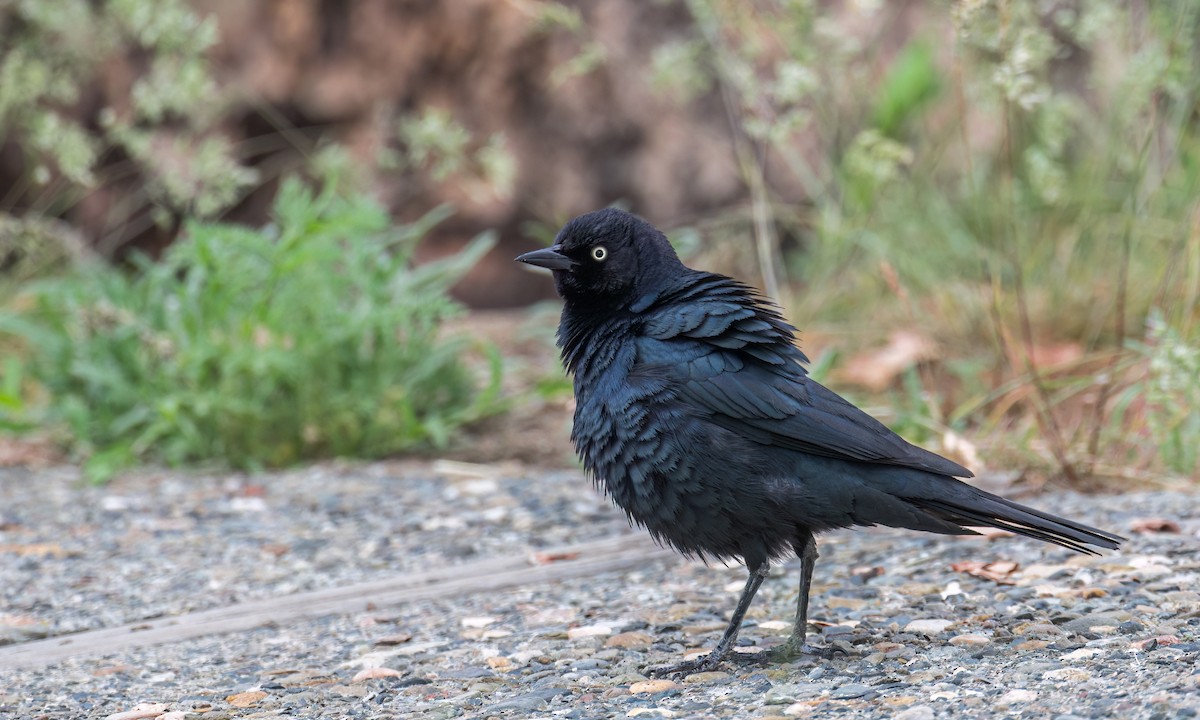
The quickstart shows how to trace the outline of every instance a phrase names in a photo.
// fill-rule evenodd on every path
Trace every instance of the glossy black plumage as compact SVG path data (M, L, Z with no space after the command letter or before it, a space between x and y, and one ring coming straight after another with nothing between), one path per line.
M806 374L807 359L794 343L794 329L751 288L724 276L691 270L680 262L664 236L645 221L624 211L606 209L575 218L560 231L554 247L521 256L518 260L553 269L558 292L566 300L558 334L564 365L574 377L576 407L572 439L588 471L632 520L682 552L704 558L741 558L751 575L722 643L705 661L672 667L670 671L714 664L732 648L740 621L772 559L795 552L803 562L796 628L785 650L796 653L803 642L809 580L816 557L814 533L850 526L881 525L946 534L972 534L966 526L994 526L1080 551L1118 547L1119 536L1015 504L954 479L972 475L965 467L910 444Z

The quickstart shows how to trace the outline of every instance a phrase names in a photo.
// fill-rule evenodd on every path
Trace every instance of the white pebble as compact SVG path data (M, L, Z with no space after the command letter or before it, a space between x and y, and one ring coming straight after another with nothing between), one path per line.
M487 616L469 616L461 619L461 625L465 628L484 628L496 622L499 618Z
M914 705L899 712L893 716L893 720L934 720L935 713L932 707L925 705Z
M582 638L611 635L614 631L609 625L597 624L596 625L584 626L569 628L567 632L568 638L573 640Z
M1021 703L1033 701L1037 698L1038 692L1022 689L1014 689L1004 694L996 701L998 705L1008 705L1016 703Z
M922 634L927 635L936 635L941 633L951 626L955 624L955 621L944 619L920 619L911 621L904 627L905 632Z

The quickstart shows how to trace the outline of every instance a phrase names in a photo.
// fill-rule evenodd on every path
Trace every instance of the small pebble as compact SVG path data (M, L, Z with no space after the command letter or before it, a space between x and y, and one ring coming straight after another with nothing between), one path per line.
M496 622L499 618L487 616L476 616L472 617L463 617L460 622L462 627L472 629L480 629L485 628Z
M353 677L352 682L363 682L368 680L385 678L402 677L403 673L395 669L384 667L365 668L359 672Z
M1033 622L1034 623L1023 623L1014 627L1012 631L1014 635L1030 635L1045 636L1060 635L1064 634L1063 630L1054 624Z
M108 715L104 720L146 720L152 718L158 718L168 710L169 706L165 703L139 703L130 710Z
M941 619L920 619L909 622L904 628L905 632L931 636L940 634L955 624L955 620Z
M632 694L654 694L677 689L681 686L672 680L666 679L657 679L633 683L629 689Z
M914 705L898 712L892 716L892 720L934 720L935 716L935 712L933 708L927 705Z
M871 688L865 685L854 683L851 683L837 687L829 696L835 699L852 699L859 698L871 692Z
M1121 611L1103 612L1094 613L1066 622L1061 628L1071 632L1080 632L1095 631L1095 628L1103 626L1115 628L1130 618L1129 612Z
M784 717L802 717L810 714L813 712L815 704L813 701L802 701L793 703L783 710Z
M577 639L601 636L607 636L612 634L613 630L610 626L601 624L596 625L582 626L568 628L567 635L568 639Z
M248 691L239 693L226 697L226 701L233 707L238 708L248 708L256 705L265 698L268 697L268 693L261 691Z
M609 647L631 649L643 649L653 643L654 639L645 633L636 631L629 631L620 633L613 635L606 640L605 645Z
M1103 654L1103 651L1097 648L1083 647L1072 651L1061 656L1061 660L1070 662L1086 660L1095 656Z
M1089 671L1079 668L1062 668L1045 672L1042 677L1047 680L1060 681L1081 682L1089 679L1093 676Z
M996 700L996 706L1008 706L1013 704L1030 702L1038 698L1038 692L1022 689L1015 689L1007 692Z
M952 637L949 641L951 645L963 647L975 647L988 645L992 640L988 637L977 634L967 633Z

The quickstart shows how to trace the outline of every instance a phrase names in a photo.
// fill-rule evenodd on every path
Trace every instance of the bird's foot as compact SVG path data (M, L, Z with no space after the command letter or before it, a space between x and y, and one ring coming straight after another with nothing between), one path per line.
M732 651L720 653L714 650L708 654L675 664L651 668L646 671L647 676L658 677L664 677L669 676L677 678L700 672L708 672L721 669L723 664L729 663L741 666L754 665L760 665L770 660L768 652L742 652Z
M714 651L701 656L674 664L649 668L646 672L648 676L661 678L666 677L677 678L699 672L707 672L717 670L728 655Z
M771 662L780 663L788 663L804 656L812 656L827 660L833 660L838 654L845 655L845 651L840 648L833 646L818 647L805 642L795 642L789 641L768 651L768 658Z

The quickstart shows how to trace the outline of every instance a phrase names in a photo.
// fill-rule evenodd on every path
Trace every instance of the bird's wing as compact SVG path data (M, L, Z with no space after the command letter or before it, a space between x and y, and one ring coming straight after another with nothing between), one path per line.
M809 377L800 363L808 361L794 344L793 329L747 288L719 276L711 276L725 281L714 294L713 288L646 311L638 344L638 358L633 373L662 378L675 388L678 398L708 414L711 422L758 443L847 460L900 465L952 476L970 477L973 473L956 463L907 442L878 421Z

